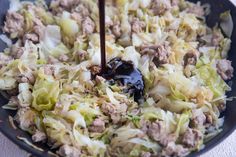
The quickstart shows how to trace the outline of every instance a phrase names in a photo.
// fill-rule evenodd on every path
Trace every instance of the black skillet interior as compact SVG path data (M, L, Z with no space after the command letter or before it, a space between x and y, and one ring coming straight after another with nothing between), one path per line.
M47 152L49 148L45 145L41 144L35 144L46 151L41 152L32 148L23 142L16 139L16 136L21 136L25 137L31 141L30 135L18 129L16 130L12 129L9 124L8 119L9 114L14 116L15 112L3 110L4 109L0 108L0 131L7 137L21 148L24 149L35 156L42 157L51 157ZM225 116L225 121L222 132L206 144L205 148L199 152L196 152L189 155L189 157L193 157L202 154L212 148L223 140L234 131L236 124L236 100L228 102L226 111L222 115ZM219 14L227 10L231 10L231 14L233 18L234 23L236 24L236 9L234 5L228 0L201 0L202 3L209 3L211 6L211 14L207 17L207 22L211 27L215 25L219 20ZM232 36L232 45L231 49L229 53L229 60L233 61L234 68L236 68L236 51L236 36L236 29L235 29ZM3 26L4 17L9 6L9 0L0 0L0 26ZM232 92L228 93L228 96L236 96L236 77L234 77L230 84L232 84ZM0 102L1 106L7 102L7 100L0 96ZM6 46L1 40L0 43L0 51L2 51ZM190 0L196 2L200 0Z

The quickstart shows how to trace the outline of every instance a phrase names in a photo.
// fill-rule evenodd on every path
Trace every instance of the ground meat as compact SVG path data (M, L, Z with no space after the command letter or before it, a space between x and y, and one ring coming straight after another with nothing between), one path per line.
M94 76L100 73L101 71L101 67L96 65L94 65L89 68L91 72L92 75Z
M187 12L195 15L199 17L200 17L204 16L205 12L202 6L195 4L194 4L188 8L187 11Z
M33 18L33 20L34 26L38 26L42 28L40 29L44 29L45 27L42 21L38 18Z
M10 54L14 59L18 59L23 55L24 51L24 47L20 47L20 45L18 44L14 44L10 49Z
M76 8L72 9L71 18L75 20L76 21L81 25L83 21L83 19L84 19L90 15L90 13L88 9L89 8L86 8L83 4L79 4Z
M211 42L212 45L215 46L219 46L221 41L225 38L224 37L220 30L216 29L213 29L212 37Z
M168 10L171 8L171 4L170 0L152 0L151 9L154 15L162 15Z
M81 152L80 151L78 148L72 146L66 145L62 145L64 146L61 146L57 153L61 156L64 157L80 157Z
M35 25L33 28L33 30L38 37L38 40L42 40L44 36L45 28L45 26Z
M205 113L206 119L206 123L208 124L212 124L213 122L213 118L211 114L209 113Z
M188 149L183 147L182 145L178 145L177 143L177 145L173 142L170 143L166 146L168 147L165 147L162 151L162 156L169 157L180 157L185 156L189 154L189 150Z
M53 0L51 3L50 7L52 8L54 12L59 12L63 10L70 10L79 4L80 0Z
M163 135L160 141L160 144L164 146L167 146L168 144L168 143L176 141L176 135L174 134L165 134L167 135Z
M155 121L157 122L148 123L147 127L148 129L147 128L147 133L152 139L156 141L160 141L161 137L166 133L166 130L165 125L163 121Z
M28 33L24 35L23 40L24 43L28 40L32 41L34 43L38 43L39 41L39 36L37 34L33 33Z
M171 5L174 6L178 6L180 2L180 0L171 0Z
M21 108L18 110L16 115L15 118L19 125L22 130L28 130L34 126L34 122L36 115L36 113L32 110L30 108L26 107L27 108Z
M151 153L149 152L142 152L140 156L141 157L151 157Z
M17 76L17 80L16 78L17 82L22 83L28 83L29 82L28 78L21 74L22 75Z
M83 20L82 25L82 29L84 34L90 34L94 32L95 30L95 24L91 18L89 17L87 17Z
M153 60L156 65L159 65L168 63L168 59L171 53L170 48L166 43L162 45L156 45L146 46L142 46L141 49L140 53L143 54L148 54L152 56L154 56L154 60Z
M81 62L85 60L86 60L87 56L88 56L88 52L83 50L78 50L80 51L75 52L76 56L76 59L77 57L80 62Z
M30 72L23 74L19 74L16 78L17 82L22 83L29 83L33 85L35 82L35 77L32 72Z
M146 27L146 23L144 21L140 21L138 18L134 18L131 23L132 27L132 31L136 33L142 32L142 30Z
M194 109L193 111L192 109L192 122L195 128L196 127L203 126L203 125L206 121L206 117L204 113L203 114L202 110L198 109Z
M39 14L43 11L45 10L39 7L35 7L34 5L30 4L28 4L27 7L28 11L32 13L33 15L34 13L36 17L32 18L32 22L33 22L32 28L30 27L28 31L29 32L27 32L21 35L25 35L23 37L23 42L27 41L25 40L30 40L34 42L35 43L39 42L40 38L41 40L44 34L44 31L45 27L43 23L40 19L41 18L37 18L37 14Z
M62 62L66 62L70 59L69 58L67 55L63 54L59 56L58 60Z
M78 12L74 12L72 13L71 14L71 18L77 22L77 23L81 24L83 19L81 15L82 14L76 13Z
M102 133L105 129L105 123L102 119L98 118L96 118L93 122L91 126L87 129L89 129L89 131L98 133Z
M121 27L119 22L115 22L113 26L112 27L112 32L116 38L119 38L121 35Z
M142 129L145 133L146 131L148 135L149 136L154 140L158 142L162 145L164 146L169 145L167 144L176 140L176 136L173 134L168 134L166 128L165 123L162 121L157 121L155 122L151 122L153 123L147 122L146 123Z
M53 64L52 65L60 62L59 61L59 60L51 56L49 56L48 59L47 63L49 64Z
M226 107L226 104L224 102L220 102L217 106L218 110L221 112L225 111Z
M194 148L198 145L199 141L203 139L203 134L199 131L195 129L188 128L184 134L182 140L183 144L187 145L186 146Z
M7 33L17 33L15 34L20 36L23 35L24 31L24 18L21 14L14 12L8 12L6 16L6 22L5 20L3 31Z
M81 4L80 4L75 7L77 8L72 9L72 12L76 12L79 13L82 18L86 17L90 15L90 13L88 9L85 5Z
M227 80L231 79L233 76L234 69L231 64L231 61L224 59L220 60L217 62L217 66L216 64L218 74L223 78L221 79Z
M189 51L189 52L185 54L184 59L184 66L191 65L196 65L197 60L199 53L198 51L194 51L193 50Z
M55 69L54 67L49 65L45 65L44 68L44 74L49 75L54 75Z
M19 98L18 100L17 96L11 96L9 100L8 104L11 104L13 106L19 106Z
M118 105L114 105L110 103L104 103L101 108L102 112L103 112L107 115L110 116L111 119L114 124L116 124L120 122L125 114L126 114L127 109L127 105L123 103Z
M101 108L102 112L103 112L107 115L109 115L114 114L116 109L115 108L112 104L108 103L103 103L105 104L102 104Z
M44 132L37 130L36 131L33 135L32 138L33 143L34 142L39 142L47 140L46 139L46 134Z
M13 59L12 57L4 54L5 53L0 53L0 67L4 66L11 62Z

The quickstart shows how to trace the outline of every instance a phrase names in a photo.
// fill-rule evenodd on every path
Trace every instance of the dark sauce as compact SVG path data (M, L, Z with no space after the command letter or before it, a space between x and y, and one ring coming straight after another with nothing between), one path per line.
M138 102L143 99L144 91L144 83L142 75L140 71L134 67L133 63L130 61L124 61L120 59L122 58L115 58L110 61L106 64L105 40L105 0L99 0L99 8L100 28L100 35L101 55L101 76L110 81L127 87L125 91L124 92L128 93L132 96L133 96L135 101Z
M105 47L105 0L100 0L98 1L99 5L99 15L100 31L100 39L101 55L101 73L103 74L106 70L106 54L105 50L106 52Z
M127 87L125 91L123 92L126 92L133 96L135 101L138 102L141 100L142 100L144 92L144 84L143 77L140 71L134 67L133 63L130 61L125 61L120 59L122 58L115 58L108 62L106 69L106 72L102 76L108 80L114 80L117 84L122 85Z

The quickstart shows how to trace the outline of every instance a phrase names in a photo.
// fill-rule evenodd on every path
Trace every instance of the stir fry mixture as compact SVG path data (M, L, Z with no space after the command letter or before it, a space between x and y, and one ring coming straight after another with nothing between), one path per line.
M173 157L185 156L193 151L198 151L204 147L204 143L219 133L224 121L220 114L225 108L227 99L226 92L231 90L225 81L233 78L233 69L230 61L226 59L230 46L233 23L229 11L221 15L221 22L213 28L209 28L206 23L206 17L210 12L209 4L193 3L183 0L106 0L106 52L108 61L116 58L117 62L127 61L141 72L144 84L143 96L136 101L132 93L129 89L130 84L121 84L114 80L97 75L100 71L100 46L98 6L96 0L53 0L48 7L42 0L34 2L20 2L16 0L11 0L10 8L7 13L3 28L3 33L0 37L8 46L0 56L0 86L1 94L10 100L3 108L17 110L17 114L14 118L20 129L29 132L32 136L32 141L46 143L62 157L94 157L98 156L123 157L148 157L152 156L161 157Z

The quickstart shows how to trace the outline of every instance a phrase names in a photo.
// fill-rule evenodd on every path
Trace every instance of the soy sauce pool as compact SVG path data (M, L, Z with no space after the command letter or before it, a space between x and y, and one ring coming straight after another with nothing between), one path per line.
M143 77L140 71L136 68L134 66L132 62L133 61L125 61L120 59L122 58L115 58L108 62L108 63L106 67L106 71L102 76L108 80L114 80L117 84L121 85L126 86L126 88L125 92L129 93L131 97L132 96L133 96L135 101L138 102L139 102L143 99L144 91L144 84Z

